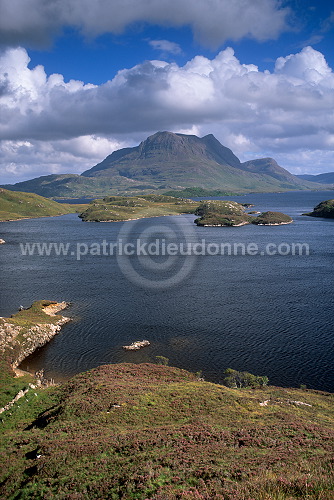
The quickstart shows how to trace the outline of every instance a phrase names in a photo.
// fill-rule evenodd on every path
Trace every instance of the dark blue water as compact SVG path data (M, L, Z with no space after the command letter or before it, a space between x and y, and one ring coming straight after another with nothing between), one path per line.
M66 199L68 198L64 198L60 199L56 199L54 200L60 203L77 204L84 204L89 203L95 198L72 198Z
M73 304L66 313L74 319L47 345L25 361L22 368L34 370L44 367L49 377L60 379L105 363L152 361L156 355L168 356L171 365L182 367L192 371L202 370L206 380L221 382L223 371L228 367L268 376L272 385L295 386L305 384L311 388L334 391L333 357L333 307L334 303L333 278L334 220L305 217L302 213L310 210L320 201L334 197L333 192L299 192L275 194L253 194L230 198L241 203L255 203L254 210L270 210L281 211L294 217L294 224L279 226L247 226L236 228L199 228L193 224L194 216L164 217L124 223L84 223L75 215L0 223L0 236L8 242L0 247L1 269L0 315L6 316L16 312L20 304L27 306L37 299L65 300ZM92 255L101 241L115 242L119 235L124 239L158 234L166 239L174 233L178 240L201 241L204 237L207 243L256 244L260 250L259 255L200 255L196 257L176 257L170 262L161 257L119 258L109 255ZM70 251L76 253L77 243L90 250L77 261L76 255L58 256L22 256L19 245L23 242L62 242L71 244ZM295 243L308 243L311 255L260 255L268 243L282 246L283 251ZM147 338L152 345L139 351L129 352L122 349L122 345Z

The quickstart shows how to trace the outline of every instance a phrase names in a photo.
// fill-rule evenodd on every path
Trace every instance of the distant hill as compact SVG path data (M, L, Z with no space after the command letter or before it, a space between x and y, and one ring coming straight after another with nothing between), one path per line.
M13 220L24 218L62 215L67 213L74 212L77 207L70 206L65 204L61 204L35 194L20 192L14 192L1 188L0 189L0 221Z
M324 173L316 175L304 174L295 176L301 179L313 182L315 182L323 184L334 184L334 172L327 172L329 173Z
M93 198L103 197L107 194L112 194L110 179L106 178L94 179L90 179L74 174L65 174L59 175L53 174L51 175L43 176L30 180L17 183L13 185L3 185L7 189L13 191L29 192L37 194L41 196L52 198L82 198L86 197Z
M223 145L211 134L201 138L197 136L167 132L157 132L135 147L117 150L107 157L100 163L79 175L50 175L12 185L3 186L8 189L32 192L49 197L98 197L121 193L125 194L148 193L156 191L179 190L190 188L226 191L237 193L250 192L272 192L294 190L318 189L323 185L313 183L293 175L283 168L272 158L256 159L242 163L232 151Z

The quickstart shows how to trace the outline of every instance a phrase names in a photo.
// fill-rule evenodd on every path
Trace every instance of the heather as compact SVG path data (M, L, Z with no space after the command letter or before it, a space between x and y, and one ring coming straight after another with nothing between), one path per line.
M154 499L158 500L191 499L257 500L266 499L329 499L333 497L333 395L318 391L261 386L252 388L234 388L207 382L184 370L163 365L122 363L117 365L105 365L76 376L60 386L37 390L12 408L10 414L2 414L2 428L0 493L2 498L113 499Z

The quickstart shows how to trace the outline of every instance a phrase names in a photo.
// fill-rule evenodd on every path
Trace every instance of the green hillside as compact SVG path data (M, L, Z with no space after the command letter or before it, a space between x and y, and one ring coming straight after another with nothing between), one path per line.
M0 221L16 220L19 219L63 215L63 214L75 212L86 207L83 205L79 205L61 204L35 194L22 192L15 192L0 188Z
M334 424L333 395L317 391L272 387L236 389L203 381L193 374L180 369L151 364L124 364L106 365L78 375L58 387L32 389L8 411L1 414L0 497L10 499L53 499L194 500L282 500L307 499L328 500L333 497L333 450Z
M328 173L316 174L317 175L307 174L298 175L296 176L302 179L323 184L330 184L334 185L334 172L326 172Z
M115 194L119 190L113 188L112 184L108 178L88 178L74 174L63 174L59 175L53 174L52 175L44 176L10 185L5 185L4 187L13 191L21 191L35 193L41 196L52 198L93 198L102 197L111 194ZM119 182L117 186L121 189L128 187L128 182Z

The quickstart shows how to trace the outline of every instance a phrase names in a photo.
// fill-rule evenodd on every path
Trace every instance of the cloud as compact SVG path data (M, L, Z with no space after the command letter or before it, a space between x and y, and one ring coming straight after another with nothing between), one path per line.
M305 152L313 150L333 160L334 128L334 74L322 54L307 46L301 52L277 59L274 72L261 71L253 64L241 64L231 48L224 49L213 60L198 55L181 67L176 64L162 61L147 61L132 68L122 70L111 80L99 86L72 80L66 83L60 74L47 75L41 65L30 70L28 53L23 48L9 49L0 57L0 134L5 150L2 155L2 165L13 170L13 165L46 165L45 169L58 169L79 172L101 160L120 144L131 145L158 130L195 130L202 134L214 133L221 142L232 149L243 158L265 156L281 157L284 167L284 153L295 160L295 168L312 166L304 164Z
M33 140L29 141L2 141L0 152L1 176L1 184L11 183L29 179L43 175L70 173L79 173L97 163L112 152L125 146L125 142L92 135L90 136L83 136L73 139L45 142Z
M181 48L177 43L166 40L149 40L148 42L154 49L159 50L163 53L179 54L182 52Z
M192 0L126 0L53 0L0 0L0 44L12 46L27 46L40 47L52 42L53 37L65 27L73 27L80 30L85 36L92 37L105 33L121 34L133 23L148 23L156 25L171 27L189 26L193 31L195 38L204 45L217 48L227 40L238 40L247 37L261 41L277 38L280 33L287 29L287 18L290 12L289 8L283 8L278 0L254 0L247 2L240 0Z

